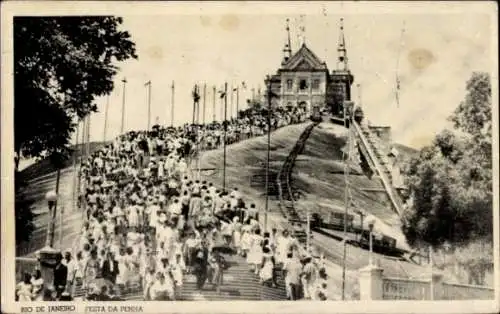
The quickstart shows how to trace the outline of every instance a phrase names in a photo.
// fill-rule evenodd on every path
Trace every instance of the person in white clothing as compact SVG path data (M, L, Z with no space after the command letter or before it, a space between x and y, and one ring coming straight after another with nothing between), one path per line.
M167 279L163 272L159 271L156 275L156 279L149 289L149 293L151 297L151 300L157 301L174 300L174 290L171 281Z

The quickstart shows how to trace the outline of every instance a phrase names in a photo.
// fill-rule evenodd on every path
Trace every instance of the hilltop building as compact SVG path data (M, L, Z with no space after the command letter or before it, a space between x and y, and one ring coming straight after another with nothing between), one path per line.
M341 18L340 25L340 32L337 51L338 51L338 60L336 69L332 71L329 70L327 64L318 57L303 41L298 51L293 52L291 48L290 33L288 22L286 26L287 38L283 51L283 59L279 68L275 74L270 76L272 93L276 96L273 102L273 106L288 108L300 107L306 109L309 113L315 107L330 107L335 115L342 112L343 101L351 101L351 86L354 80L354 77L348 67L348 60L343 27L343 21Z

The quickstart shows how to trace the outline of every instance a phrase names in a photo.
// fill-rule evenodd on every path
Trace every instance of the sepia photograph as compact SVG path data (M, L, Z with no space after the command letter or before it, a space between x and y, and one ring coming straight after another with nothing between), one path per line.
M147 307L157 301L178 305L209 301L283 301L293 312L294 303L309 312L327 311L329 302L420 301L488 301L491 310L498 309L498 56L496 7L492 2L454 3L439 5L399 3L212 2L198 3L88 2L55 4L50 2L23 7L19 1L8 1L2 14L2 157L2 291L2 312L56 312L69 313L166 311L168 307ZM237 306L239 312L270 311L257 303ZM398 307L399 312L417 311L418 307ZM452 310L440 302L441 311Z

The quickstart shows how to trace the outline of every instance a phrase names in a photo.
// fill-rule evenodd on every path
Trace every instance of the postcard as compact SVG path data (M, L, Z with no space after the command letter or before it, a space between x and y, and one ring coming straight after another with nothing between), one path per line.
M275 2L39 1L8 1L2 3L1 110L1 235L2 313L230 313L433 312L446 313L497 312L499 308L498 48L497 8L493 2Z

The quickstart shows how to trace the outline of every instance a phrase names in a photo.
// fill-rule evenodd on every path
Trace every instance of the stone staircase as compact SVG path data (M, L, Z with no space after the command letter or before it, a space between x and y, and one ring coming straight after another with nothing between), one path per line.
M188 301L217 301L240 300L285 300L286 298L284 279L280 270L277 271L277 287L271 287L260 283L258 275L251 271L246 261L243 257L235 255L223 255L229 266L223 273L223 283L218 293L207 280L202 290L198 290L196 286L196 277L191 274L185 274L183 286L179 296L179 300ZM138 283L130 286L128 291L120 297L126 301L143 300L143 293L142 288ZM81 282L77 283L74 295L75 298L83 298L85 294Z
M199 301L206 300L217 301L240 300L283 300L286 298L284 282L282 276L278 276L277 281L277 288L269 287L259 283L259 277L251 270L243 257L235 255L223 255L230 267L223 272L223 283L218 292L207 282L202 290L198 290L196 286L196 279L194 275L187 275L185 279L180 298L182 300Z

